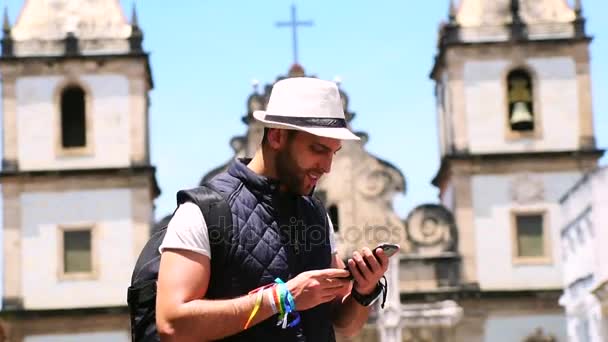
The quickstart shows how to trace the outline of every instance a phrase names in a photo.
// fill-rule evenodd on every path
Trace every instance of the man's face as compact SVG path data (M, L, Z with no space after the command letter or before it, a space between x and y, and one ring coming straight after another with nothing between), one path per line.
M316 136L305 132L296 131L286 135L285 143L277 150L275 162L278 177L281 183L285 185L288 191L302 195L308 195L324 173L330 173L333 156L341 147L341 140Z

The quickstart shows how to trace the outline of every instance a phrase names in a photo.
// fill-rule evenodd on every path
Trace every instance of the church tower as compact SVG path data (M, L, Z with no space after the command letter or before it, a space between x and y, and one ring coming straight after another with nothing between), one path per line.
M593 168L603 153L595 144L592 113L589 46L591 39L586 33L581 0L572 1L571 5L562 0L462 0L458 2L450 2L449 21L440 26L438 49L431 75L435 85L441 165L433 181L440 191L440 202L453 211L459 231L459 250L462 255L462 281L485 293L546 293L556 294L550 301L557 301L557 293L562 283L562 258L559 246L561 226L559 199L585 172Z
M126 307L126 292L136 258L149 237L153 218L153 202L160 192L150 160L148 122L149 92L153 86L148 56L142 49L143 34L138 25L135 8L129 23L116 0L89 0L85 6L79 0L27 0L14 26L4 15L0 70L2 78L3 145L1 181L3 202L3 309L24 313L23 320L27 320L27 312L50 312L54 310L81 310ZM13 336L27 335L37 324L25 321L13 327ZM126 314L120 321L124 328L129 328ZM55 325L54 333L61 332L61 325ZM127 337L128 329L122 329L121 336Z

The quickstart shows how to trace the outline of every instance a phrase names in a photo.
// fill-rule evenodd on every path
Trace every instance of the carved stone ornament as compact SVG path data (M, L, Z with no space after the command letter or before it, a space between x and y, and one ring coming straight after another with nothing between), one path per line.
M419 249L426 247L434 247L432 248L426 248L427 252L438 253L449 251L453 251L456 245L456 238L457 232L455 223L452 215L447 208L439 205L431 204L426 204L416 208L408 215L406 227L408 238Z
M389 187L392 182L392 177L387 171L376 169L367 174L362 174L359 178L360 182L357 182L357 186L360 193L366 197L372 198L381 196L387 191Z
M544 200L544 186L541 179L528 174L523 174L521 175L515 176L511 184L511 194L512 200L520 204L527 204L536 202L540 202Z

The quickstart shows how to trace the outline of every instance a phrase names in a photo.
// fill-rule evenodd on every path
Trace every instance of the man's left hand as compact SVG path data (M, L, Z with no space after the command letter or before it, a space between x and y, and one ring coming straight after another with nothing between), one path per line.
M372 293L376 287L379 280L385 273L388 269L389 261L383 250L379 247L376 251L377 259L369 248L365 247L360 251L362 252L355 251L352 258L348 260L348 267L354 278L354 289L362 295L366 295Z

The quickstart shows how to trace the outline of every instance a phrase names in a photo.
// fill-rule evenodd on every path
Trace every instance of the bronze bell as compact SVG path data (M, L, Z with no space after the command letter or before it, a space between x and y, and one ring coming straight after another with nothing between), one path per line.
M534 119L528 108L527 103L519 101L514 103L512 113L510 120L511 129L519 131L534 130Z

